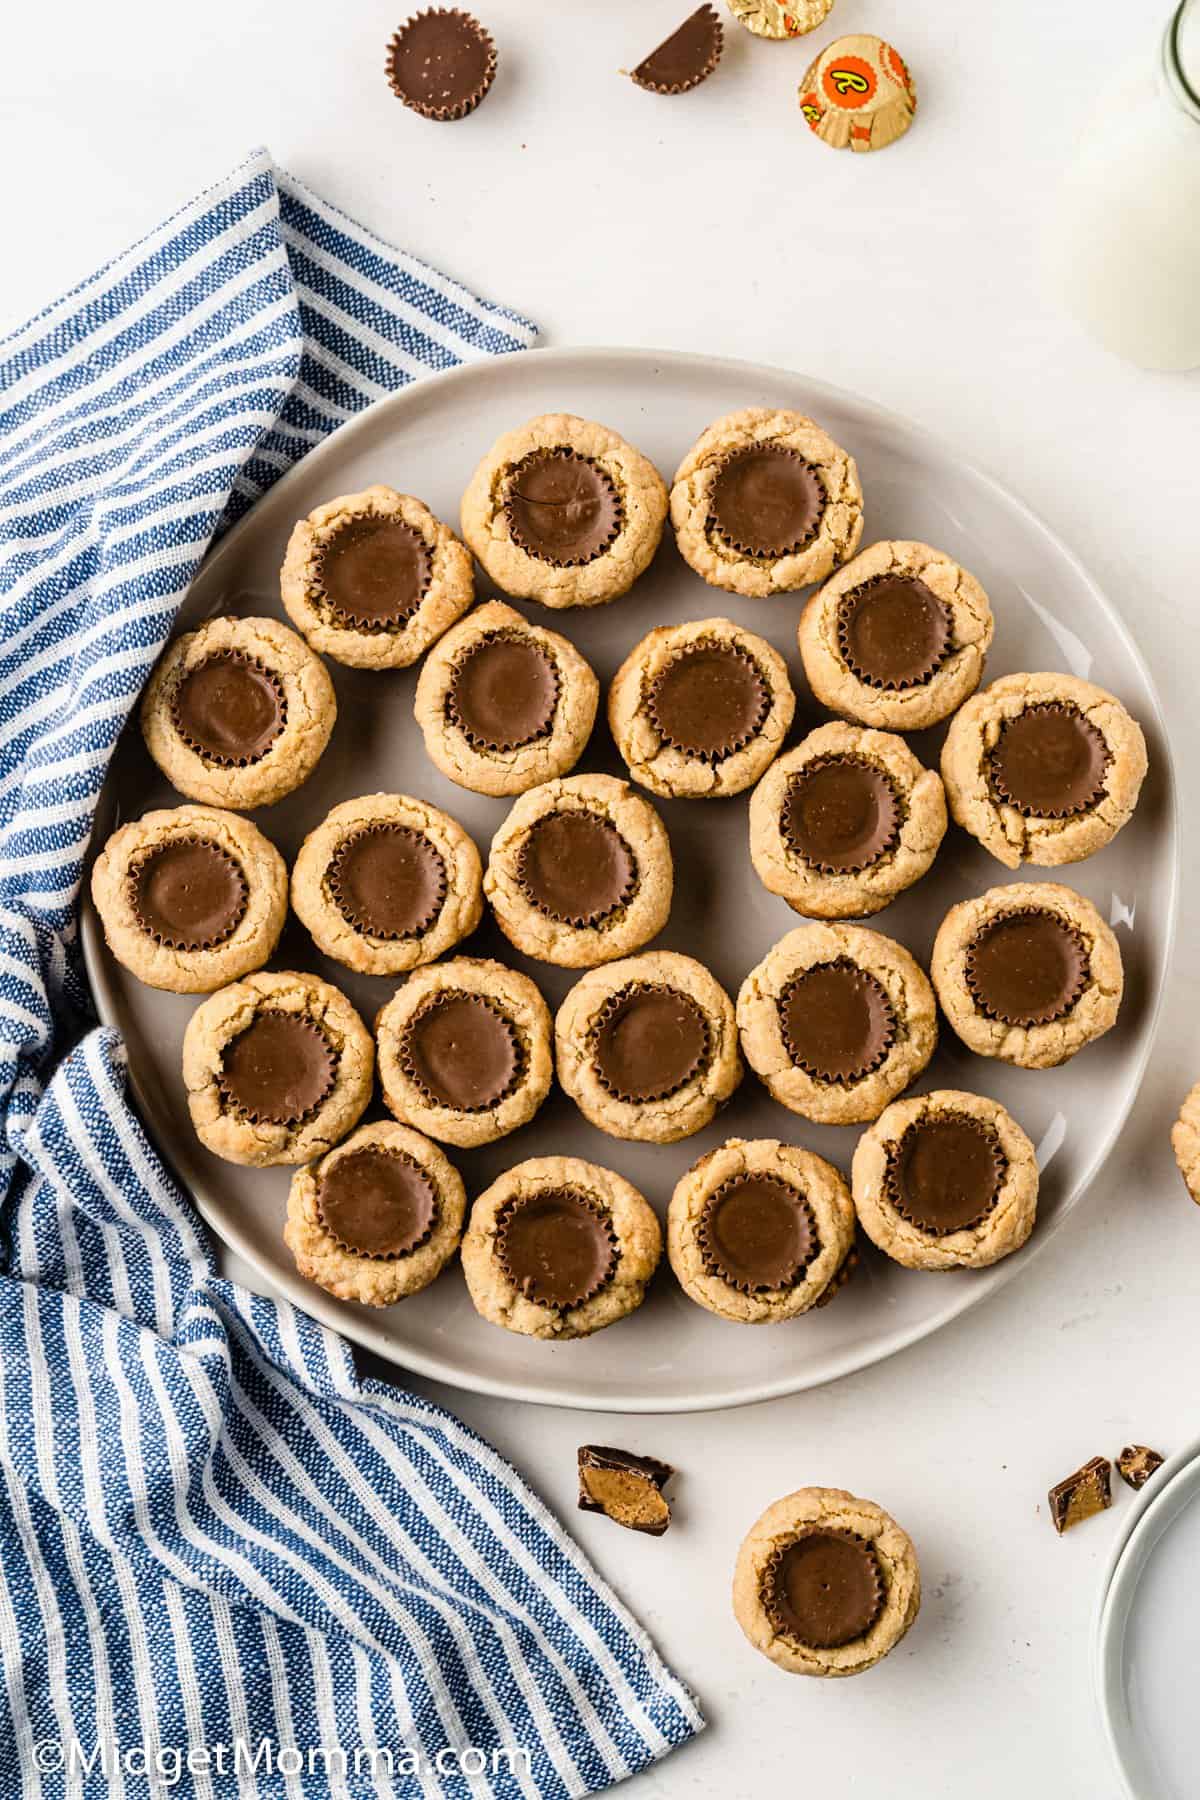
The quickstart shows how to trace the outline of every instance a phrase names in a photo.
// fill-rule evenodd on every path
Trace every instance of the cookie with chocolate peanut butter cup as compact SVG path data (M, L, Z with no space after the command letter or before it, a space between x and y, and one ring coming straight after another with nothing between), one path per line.
M670 909L673 875L669 839L656 811L626 783L607 776L588 775L547 782L521 796L494 838L483 885L498 924L515 947L527 954L565 967L587 967L614 960L640 947L664 926Z
M878 1248L905 1267L930 1270L986 1267L1022 1247L1035 1223L1038 1188L1037 1156L1027 1135L1000 1104L983 1096L951 1090L940 1090L890 1105L861 1138L853 1161L852 1192L860 1224Z
M1112 694L1076 677L1051 672L1005 676L974 696L953 720L942 751L942 773L953 818L1008 868L1018 868L1023 861L1050 867L1081 860L1107 844L1133 813L1148 764L1141 729Z
M844 565L806 605L799 627L799 646L808 680L818 700L844 718L863 725L895 731L922 730L951 714L977 688L994 631L989 599L977 579L945 553L917 541L887 540L872 545Z
M191 800L238 811L273 803L303 783L320 759L336 719L336 699L326 668L295 633L273 619L221 616L174 640L164 651L149 680L141 704L140 723L148 751L171 783Z
M421 1134L389 1121L362 1126L333 1151L297 1171L291 1182L284 1238L301 1275L342 1299L370 1306L388 1306L429 1285L458 1248L467 1203L462 1179L440 1149Z
M700 1159L677 1184L668 1208L667 1241L671 1266L689 1298L720 1316L738 1323L770 1323L792 1318L832 1300L855 1264L855 1215L848 1186L834 1167L808 1151L773 1140L732 1140Z
M795 702L784 661L764 639L721 617L653 630L635 646L615 676L609 692L608 715L615 742L634 779L655 793L676 797L713 797L738 793L755 782L777 754L791 724Z
M821 580L854 553L862 533L862 495L854 460L811 420L796 412L750 407L719 419L700 436L678 468L671 492L671 515L681 555L711 585L751 597L767 597Z
M666 512L666 487L651 463L612 429L567 413L539 417L498 439L475 471L462 502L462 535L493 581L507 594L557 608L603 604L625 593L650 562L660 539Z
M1116 936L1092 903L1071 889L1056 883L1009 883L953 907L940 926L932 954L932 978L947 1019L962 1041L976 1052L1030 1068L1056 1067L1109 1029L1117 1017L1123 990L1122 956Z
M399 1121L439 1141L467 1148L494 1141L529 1121L545 1098L551 1081L550 1016L540 993L530 979L494 961L459 957L416 969L381 1011L376 1022L380 1082L386 1104Z
M517 1333L550 1340L579 1338L617 1321L639 1305L661 1255L661 1232L652 1208L636 1189L614 1172L572 1157L543 1157L518 1164L486 1189L474 1203L462 1249L463 1270L473 1302L482 1317Z
M674 1142L706 1126L742 1079L733 1004L711 974L694 959L672 952L653 952L608 964L583 976L568 993L555 1020L556 1061L559 1083L593 1125L615 1137L662 1143Z
M363 668L407 668L469 608L474 596L473 569L469 552L421 500L379 483L361 492L340 496L319 506L293 528L281 573L281 597L288 614L313 649L342 663Z

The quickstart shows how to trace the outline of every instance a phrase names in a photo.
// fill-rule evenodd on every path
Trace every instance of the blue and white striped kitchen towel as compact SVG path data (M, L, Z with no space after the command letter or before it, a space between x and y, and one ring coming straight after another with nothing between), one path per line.
M217 1278L202 1230L127 1106L122 1044L111 1030L89 1029L75 910L90 819L109 755L207 543L306 450L365 403L427 371L530 344L533 327L371 237L258 154L128 253L0 345L0 1476L0 1795L578 1795L604 1787L662 1755L702 1726L694 1701L558 1524L492 1449L442 1409L357 1376L346 1344L285 1303L256 1298Z

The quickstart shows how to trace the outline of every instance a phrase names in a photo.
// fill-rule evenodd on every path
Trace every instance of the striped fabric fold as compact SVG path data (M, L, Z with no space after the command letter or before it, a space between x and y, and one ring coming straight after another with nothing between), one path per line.
M256 1297L219 1278L205 1234L127 1104L123 1045L94 1025L78 951L76 908L92 814L112 749L206 546L310 447L370 401L431 370L529 345L533 326L374 238L258 155L0 346L0 1795L576 1796L599 1790L660 1757L703 1726L694 1701L572 1541L510 1467L453 1416L418 1397L358 1377L347 1345L285 1302Z

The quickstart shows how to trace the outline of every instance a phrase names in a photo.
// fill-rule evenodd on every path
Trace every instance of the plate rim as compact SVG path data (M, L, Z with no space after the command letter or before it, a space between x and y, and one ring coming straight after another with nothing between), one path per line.
M1110 1119L1108 1132L1072 1202L1041 1227L1021 1253L976 1273L978 1277L935 1323L902 1326L862 1347L850 1347L829 1357L818 1374L796 1369L773 1380L761 1380L734 1396L701 1392L668 1403L634 1392L607 1396L570 1386L552 1394L518 1381L465 1373L418 1349L399 1351L370 1318L347 1312L348 1306L288 1269L281 1272L264 1262L194 1189L152 1123L154 1108L131 1058L128 1067L131 1091L153 1145L214 1236L243 1258L269 1290L400 1371L488 1397L591 1412L670 1415L735 1409L824 1386L889 1358L940 1331L999 1291L1051 1241L1104 1167L1138 1098L1158 1035L1176 939L1181 876L1179 791L1174 757L1157 682L1123 616L1082 559L1022 496L939 434L875 400L796 369L688 351L593 345L540 347L474 359L421 378L374 401L328 435L266 490L272 498L286 494L350 438L369 432L381 411L403 412L436 389L468 384L521 357L571 368L623 365L670 367L680 373L715 370L747 384L798 380L814 396L870 415L958 466L1021 515L1084 582L1108 619L1149 695L1159 748L1172 853L1165 903L1163 953L1141 1048L1132 1069L1125 1102ZM99 848L96 819L85 864L80 923L82 958L101 1024L118 1029L102 928L91 901L90 868ZM254 524L258 501L202 560L195 575L220 565Z

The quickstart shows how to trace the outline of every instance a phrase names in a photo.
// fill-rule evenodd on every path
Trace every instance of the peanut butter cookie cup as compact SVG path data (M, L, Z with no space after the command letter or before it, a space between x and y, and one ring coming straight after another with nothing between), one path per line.
M608 697L608 719L616 744L635 781L656 793L677 798L735 795L756 781L777 754L791 724L795 703L784 660L765 640L722 617L652 630L634 649L615 675Z
M533 957L565 967L588 967L610 962L639 948L662 929L670 912L674 870L667 833L656 811L625 782L603 775L585 775L545 783L519 798L493 840L483 885L499 926L516 948Z
M793 1318L832 1299L853 1267L856 1217L848 1186L834 1166L808 1151L773 1140L730 1140L695 1163L676 1186L668 1209L667 1246L672 1269L689 1297L713 1313L738 1323L761 1324Z
M1116 1019L1123 992L1123 964L1117 938L1092 903L1068 887L1052 883L1016 883L992 889L951 909L939 929L932 952L931 975L946 1018L962 1042L977 1053L1029 1068L1057 1067L1111 1028Z
M681 555L708 584L750 597L768 597L821 580L856 550L862 531L862 495L855 463L816 423L796 412L752 407L720 418L703 433L678 467L670 497L671 517Z
M360 493L340 496L317 508L293 528L281 573L281 597L288 614L312 648L342 663L363 668L407 668L470 607L475 593L471 557L447 525L438 520L422 501L379 484Z
M395 974L434 960L474 930L482 913L482 866L474 843L455 819L424 801L407 795L375 794L340 803L304 841L292 872L292 907L324 953L353 969L372 974Z
M899 731L920 730L943 720L977 688L993 634L993 619L987 595L976 579L946 554L920 542L891 540L874 544L842 568L806 605L799 627L799 645L805 671L815 696L834 712L864 725Z
M902 946L877 932L846 924L813 924L787 933L747 977L738 996L737 1018L744 1057L778 1102L817 1123L848 1124L872 1120L927 1066L937 1042L936 1006L932 988L920 967Z
M228 811L190 805L149 813L113 833L91 871L91 892L112 954L147 986L183 993L209 993L264 965L276 946L287 912L287 869L280 854L251 822Z
M416 1132L389 1121L362 1126L332 1152L296 1172L291 1184L284 1238L300 1274L341 1299L371 1306L388 1306L430 1285L458 1248L467 1199L461 1177L438 1147Z
M661 1256L662 1238L658 1220L645 1198L617 1173L579 1159L558 1156L530 1159L509 1170L476 1199L462 1246L463 1270L475 1309L490 1322L524 1335L551 1340L580 1338L617 1321L639 1306Z
M537 987L525 976L494 961L462 957L417 969L381 1011L376 1022L380 1080L386 1104L398 1120L442 1142L469 1148L501 1138L529 1121L545 1099L552 1076L551 1017Z
M859 1674L877 1663L903 1638L917 1616L921 1599L919 1567L912 1541L880 1506L842 1490L812 1487L799 1490L772 1504L758 1519L741 1546L734 1575L733 1600L735 1616L752 1646L789 1673L841 1677Z
M590 666L565 636L528 622L518 611L500 602L489 602L475 609L440 641L425 660L418 679L414 710L431 762L460 786L493 796L514 795L569 772L581 755L593 728L600 687Z
M1005 676L974 697L953 720L942 752L942 773L953 818L1009 869L1026 861L1043 867L1080 861L1108 843L1132 815L1148 765L1142 729L1113 695L1081 679L1056 672Z
M593 1125L617 1138L672 1143L706 1126L736 1088L743 1074L733 1004L709 971L692 958L672 952L655 952L618 961L588 973L570 990L556 1018L556 1059L559 1083Z
M306 781L324 750L337 717L333 685L322 663L293 631L271 619L222 616L171 642L163 653L147 685L140 709L141 728L149 753L172 784L190 799L215 806L246 810L277 801Z
M651 463L612 429L566 413L541 416L498 439L476 470L462 501L462 534L487 573L506 594L558 608L603 604L624 594L648 565L661 539L667 505L665 484Z
M198 1136L210 1151L234 1163L257 1166L305 1163L325 1153L354 1127L370 1099L374 1065L373 1041L353 1008L338 990L314 976L300 973L259 971L220 990L199 1006L188 1024L183 1043L183 1073L192 1120Z
M756 871L768 890L781 895L796 912L815 918L864 917L879 911L929 871L947 827L945 796L939 775L923 766L898 736L835 722L810 733L798 747L774 762L758 785L750 802L750 856Z
M926 1270L987 1267L1022 1247L1034 1227L1038 1191L1038 1169L1033 1144L1009 1113L996 1102L972 1093L942 1090L891 1104L861 1138L853 1159L852 1182L854 1203L864 1230L880 1250L905 1267Z
M1200 1082L1188 1092L1171 1133L1171 1142L1177 1165L1191 1198L1200 1205Z

